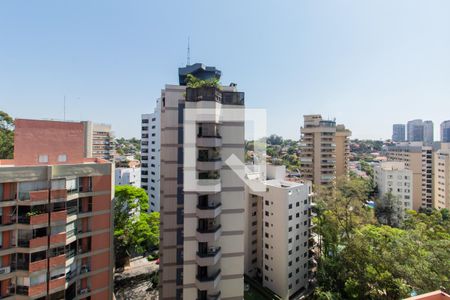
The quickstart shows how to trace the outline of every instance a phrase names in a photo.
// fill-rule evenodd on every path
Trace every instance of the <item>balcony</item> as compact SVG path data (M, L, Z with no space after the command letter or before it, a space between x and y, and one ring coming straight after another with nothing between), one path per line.
M47 293L47 286L46 282L31 286L19 286L21 285L16 286L16 294L18 295L22 295L32 297Z
M47 269L47 259L37 261L33 262L32 261L29 265L29 272L33 272L42 271Z
M54 244L65 244L66 238L66 233L64 232L56 234L50 236L50 243L53 247Z
M197 161L197 166L196 164L197 170L205 171L209 171L218 170L222 168L222 161L220 157L203 157L205 158L199 157L199 159Z
M63 211L51 212L50 217L51 222L66 222L67 216L67 210L61 210Z
M49 285L49 289L50 291L54 289L60 288L64 288L66 281L65 275L63 274L64 275L60 277L55 279L50 280Z
M219 247L215 248L211 247L206 253L197 252L196 259L197 265L202 266L212 266L216 264L218 262L222 255L221 248Z
M186 101L191 102L193 102L208 101L221 103L222 99L222 93L217 88L213 87L203 87L199 88L187 88L186 91Z
M50 194L51 200L63 200L67 199L67 193L68 193L66 189L61 189L59 190L51 190Z
M220 237L222 232L222 228L221 225L215 225L217 226L213 226L205 228L197 228L196 237L197 241L200 242L212 242L217 241Z
M56 266L65 265L66 259L65 255L63 254L61 255L49 258L49 267L51 268Z
M222 209L222 204L220 203L209 203L206 205L198 205L197 207L196 214L198 218L207 219L212 219L217 217L221 213Z
M39 190L37 191L33 191L19 192L18 197L19 200L22 201L43 202L47 202L49 198L49 191L47 190Z
M220 135L219 134L211 135L201 134L197 136L197 147L212 148L217 147L221 147L222 145L222 139Z
M212 290L217 288L221 279L221 271L220 269L212 275L205 276L201 276L197 275L196 280L196 285L199 290L204 290L202 291L208 290Z
M24 224L36 225L43 224L47 224L48 222L48 213L44 212L30 212L23 215L19 215L18 218L19 223Z
M19 240L19 246L25 245L24 246L26 247L27 243L29 248L36 248L40 247L47 246L48 237L47 236L43 236L41 237L37 237L32 239L28 241L24 240Z

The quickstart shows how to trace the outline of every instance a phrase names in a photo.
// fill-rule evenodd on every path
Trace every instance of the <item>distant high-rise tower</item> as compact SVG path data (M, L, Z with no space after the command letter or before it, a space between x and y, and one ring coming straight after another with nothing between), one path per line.
M441 141L441 142L446 143L450 143L450 120L449 120L442 122L440 127Z
M397 142L404 142L405 140L406 130L406 126L403 124L394 124L393 127L392 141Z
M346 129L344 125L336 125L336 122L332 120L323 120L321 115L304 115L304 125L301 129L301 142L300 144L301 154L300 158L301 162L301 175L303 179L312 181L316 185L331 183L337 177L347 175L348 171L349 148L348 139L351 134L350 130Z
M407 124L407 141L410 142L423 142L424 140L424 124L422 120L421 119L418 119L410 121Z
M423 134L424 138L424 143L431 145L434 141L434 126L432 121L424 121L423 126L423 130L424 130Z

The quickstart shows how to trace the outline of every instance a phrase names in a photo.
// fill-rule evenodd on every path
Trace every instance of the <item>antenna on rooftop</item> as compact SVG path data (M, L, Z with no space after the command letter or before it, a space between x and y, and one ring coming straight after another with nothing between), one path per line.
M188 35L188 39L187 54L187 65L190 65L190 38Z
M66 97L64 94L64 122L66 119Z

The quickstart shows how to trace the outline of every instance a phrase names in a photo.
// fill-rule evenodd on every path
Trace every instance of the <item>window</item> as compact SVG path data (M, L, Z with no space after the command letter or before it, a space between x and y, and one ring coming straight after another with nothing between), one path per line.
M292 227L289 227L288 230L290 233L292 231Z
M48 155L39 155L38 160L39 163L48 163Z
M293 204L289 204L289 209L292 209L293 206L291 205Z
M292 215L289 215L288 219L291 220L292 220Z
M296 207L299 207L300 206L300 202L296 202Z
M59 155L58 156L58 162L66 162L67 160L67 155L65 154L61 154Z

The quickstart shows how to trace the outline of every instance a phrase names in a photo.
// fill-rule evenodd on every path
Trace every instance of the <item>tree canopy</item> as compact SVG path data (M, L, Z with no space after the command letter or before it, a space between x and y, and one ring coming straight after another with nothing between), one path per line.
M132 254L143 254L155 248L159 245L159 212L147 213L149 206L148 201L148 197L144 189L131 186L115 186L115 193L114 222L115 225L114 232L114 240L116 260L116 266L122 266L127 258Z
M14 122L13 118L9 116L6 112L0 111L0 159L12 159L14 150Z
M450 228L450 219L448 210L434 211L428 214L408 211L405 221L397 228L380 224L375 220L372 209L365 205L370 196L370 186L362 179L344 179L337 180L335 187L318 188L314 231L318 234L319 240L318 248L320 253L317 271L317 287L315 291L315 299L402 299L410 296L412 292L421 293L432 291L444 287L450 290Z

